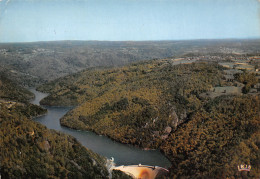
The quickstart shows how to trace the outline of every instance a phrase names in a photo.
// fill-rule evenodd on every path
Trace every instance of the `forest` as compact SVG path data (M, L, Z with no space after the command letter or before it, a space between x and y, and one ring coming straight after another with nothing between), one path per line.
M173 177L187 176L186 177L192 176L195 178L222 178L233 177L238 178L242 176L237 169L237 165L242 164L250 165L255 167L248 174L248 178L258 178L260 171L259 155L260 123L259 117L260 101L259 96L221 96L209 102L201 109L192 114L189 121L181 126L173 133L169 137L162 145L161 148L172 162L171 172Z
M29 103L28 100L32 98L34 95L27 90L17 85L5 77L1 76L0 79L0 88L1 90L0 99L0 170L1 178L108 178L108 172L106 166L105 168L106 159L85 148L74 138L56 131L47 129L46 127L33 121L32 118L39 115L43 115L47 110L35 105Z
M259 70L259 40L204 40L198 41L119 42L86 42L80 41L46 42L11 44L0 44L0 172L2 178L108 178L109 174L105 166L106 159L85 148L73 137L47 128L33 121L34 117L45 114L47 110L28 102L35 96L22 86L34 86L40 84L37 90L51 94L40 102L42 105L61 106L70 106L74 107L60 121L62 125L74 129L92 131L98 134L107 136L119 142L136 146L146 150L153 149L158 149L171 161L170 174L169 178L241 178L242 174L249 178L258 178L260 171L260 139L259 90L255 86L259 85L259 72L251 72L244 70L240 73L234 74L234 81L226 81L225 76L226 67L221 66L218 62L239 62L243 60ZM241 93L233 94L223 92L219 95L201 95L214 91L216 87L241 86ZM251 171L246 173L239 172L236 166L241 164L252 165ZM113 178L130 178L121 172L112 170ZM178 64L178 59L187 59L185 64ZM195 59L199 59L195 63L191 61Z
M217 69L221 67L216 64L199 63L197 64L173 66L167 61L163 60L155 60L152 62L146 62L136 63L125 67L112 69L99 69L87 70L81 73L73 75L40 87L39 90L44 90L52 86L51 95L44 99L41 103L50 105L49 101L55 105L65 104L72 105L80 104L76 108L71 111L61 119L61 124L72 128L84 130L92 130L100 134L105 135L124 143L130 143L145 148L151 148L158 147L162 141L161 138L169 133L166 129L174 130L178 124L184 122L189 114L199 108L204 104L200 99L199 94L209 89L213 86L220 85L225 82L221 80L221 72Z
M203 98L200 94L208 91L214 87L232 85L232 82L227 82L223 76L225 68L214 62L207 62L173 65L169 59L153 60L135 63L123 67L111 68L94 68L85 70L81 72L58 79L39 87L38 90L50 93L48 97L43 100L40 104L76 106L61 119L62 125L75 129L94 131L98 134L105 135L119 142L138 146L147 149L159 149L172 161L171 178L187 177L202 178L224 178L241 177L236 166L242 163L254 165L248 176L254 178L259 176L259 136L259 94L246 94L232 95L224 95L214 98ZM251 87L258 82L256 76L246 72L235 75L235 80L244 84L244 88Z
M260 43L260 39L242 40L230 40L193 40L157 41L116 41L112 42L106 41L62 41L44 42L22 43L0 43L0 72L3 72L9 76L13 81L17 81L21 85L30 86L34 86L51 81L64 76L78 72L87 68L98 67L110 67L127 65L127 64L144 60L168 58L176 58L182 56L189 56L193 57L210 55L208 56L219 56L221 59L233 57L244 57L251 54L255 55L259 54Z

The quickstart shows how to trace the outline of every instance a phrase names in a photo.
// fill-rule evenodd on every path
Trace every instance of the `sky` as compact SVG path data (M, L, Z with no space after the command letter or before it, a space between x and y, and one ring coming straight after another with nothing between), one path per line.
M67 40L80 40L135 41L158 40L176 40L199 39L256 38L260 38L260 0L0 0L0 42L23 42L44 41Z

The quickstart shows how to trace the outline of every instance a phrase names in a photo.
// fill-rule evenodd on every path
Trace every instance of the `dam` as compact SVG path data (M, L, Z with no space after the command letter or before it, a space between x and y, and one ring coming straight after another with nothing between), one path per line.
M123 166L125 165L114 167L113 170L119 170L129 175L135 179L149 179L162 178L162 177L167 175L170 172L166 169L161 167L156 166L152 166L144 165L138 164L140 165L133 165Z

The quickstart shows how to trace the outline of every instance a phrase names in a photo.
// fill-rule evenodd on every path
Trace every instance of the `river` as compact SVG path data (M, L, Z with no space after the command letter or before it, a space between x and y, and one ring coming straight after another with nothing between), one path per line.
M159 166L167 168L171 165L167 158L158 151L156 150L143 150L139 148L129 145L119 143L112 140L107 137L98 135L92 132L88 131L79 131L67 128L60 125L59 119L68 112L72 108L66 107L58 107L42 106L48 110L47 114L43 116L35 118L35 121L39 122L45 126L50 129L54 129L73 136L83 145L88 148L97 153L108 158L113 157L116 165L125 165L142 164L146 165ZM30 102L37 105L39 105L40 100L48 95L40 92L39 92L34 89L29 90L35 94L35 99Z

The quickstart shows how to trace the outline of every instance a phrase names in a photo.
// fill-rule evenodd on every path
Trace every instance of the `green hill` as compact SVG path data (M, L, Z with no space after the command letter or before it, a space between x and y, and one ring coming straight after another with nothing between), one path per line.
M0 99L3 99L12 100L25 102L34 97L34 94L20 86L15 83L7 78L6 75L7 74L0 73Z
M0 119L0 137L1 135L0 142L1 146L0 150L1 166L1 176L4 178L80 178L107 178L108 173L105 167L105 159L88 150L76 141L73 137L48 129L40 124L33 121L23 116L14 109L13 108L9 109L2 105L1 104Z
M200 97L200 94L206 92L216 86L225 86L230 84L223 80L223 69L215 63L197 63L177 65L173 65L170 60L152 60L154 61L141 62L119 68L101 69L91 69L59 79L37 88L51 94L40 103L50 105L77 105L74 109L68 112L61 120L61 124L71 128L83 130L90 130L124 143L131 144L144 148L154 148L159 149L172 161L171 177L215 178L238 177L241 176L237 169L238 164L250 164L254 167L248 176L255 177L259 174L259 119L259 95L221 96L213 99Z
M112 69L92 69L54 81L39 88L41 90L46 91L52 94L43 100L40 104L63 105L79 105L74 109L65 115L61 120L61 124L72 128L84 130L92 130L99 134L106 135L123 143L129 143L146 148L157 148L163 140L177 125L185 121L191 113L199 109L204 105L204 101L200 99L199 94L208 90L213 86L220 85L224 83L221 79L221 73L220 68L217 64L197 63L172 66L169 60L154 60L156 61L136 63L125 67Z
M251 165L252 169L248 174L244 173L248 178L258 178L260 173L260 155L259 151L260 127L260 115L259 117L260 101L259 96L247 96L221 96L209 102L201 109L197 111L191 116L189 121L181 126L173 133L169 137L162 145L161 148L172 163L171 172L173 177L188 177L192 176L194 178L224 178L231 177L240 178L242 173L238 171L237 166L242 164L245 165Z
M44 114L47 110L27 102L33 95L27 90L16 85L8 79L1 76L0 117L0 174L2 178L108 178L108 172L105 166L106 159L96 154L82 146L76 139L70 136L48 129L42 125L31 120L32 117Z
M103 66L120 66L135 62L142 60L158 59L172 57L189 56L194 57L198 56L217 55L221 57L220 59L234 57L244 58L246 54L259 54L259 50L260 46L259 39L253 39L251 40L196 40L174 41L147 41L141 42L127 41L123 42L101 41L67 41L45 42L21 43L0 43L0 72L3 71L13 80L18 82L23 85L35 86L35 84L40 84L83 70L87 68Z

